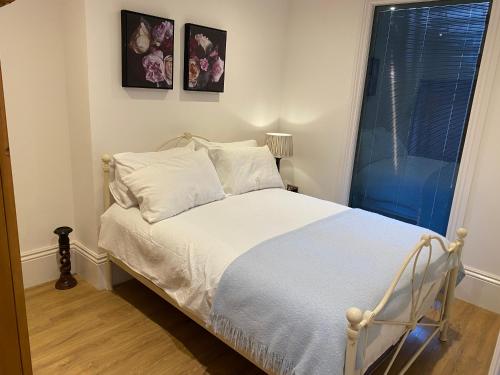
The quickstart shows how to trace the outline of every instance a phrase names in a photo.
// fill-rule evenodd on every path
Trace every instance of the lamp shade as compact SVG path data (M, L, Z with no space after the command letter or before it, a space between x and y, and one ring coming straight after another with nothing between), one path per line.
M292 135L284 133L266 133L266 143L275 158L280 158L289 157L293 155L293 148Z

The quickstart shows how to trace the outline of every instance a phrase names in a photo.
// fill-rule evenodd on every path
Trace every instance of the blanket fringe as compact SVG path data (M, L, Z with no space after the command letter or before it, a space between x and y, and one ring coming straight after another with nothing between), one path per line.
M264 370L272 372L273 374L286 375L292 375L294 366L290 362L285 359L285 355L280 353L271 352L268 346L260 342L245 334L242 330L235 327L234 326L229 319L220 314L213 313L210 315L211 325L215 333L223 337L231 343L235 349L248 353L252 359L258 363Z

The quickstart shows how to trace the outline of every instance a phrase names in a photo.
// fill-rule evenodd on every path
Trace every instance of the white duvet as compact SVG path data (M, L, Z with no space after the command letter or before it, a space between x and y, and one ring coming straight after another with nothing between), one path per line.
M245 252L263 241L348 209L348 207L280 189L267 189L234 196L230 196L223 200L200 206L178 215L154 224L148 224L141 216L137 207L125 209L115 204L102 215L99 242L100 247L109 251L136 271L149 279L169 294L180 306L191 311L207 323L211 306L211 302L221 276L232 261Z

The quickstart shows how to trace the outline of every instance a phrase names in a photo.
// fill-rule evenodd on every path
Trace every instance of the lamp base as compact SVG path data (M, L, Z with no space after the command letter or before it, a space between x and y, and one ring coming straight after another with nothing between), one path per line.
M280 171L280 164L281 158L274 158L276 159L276 163L278 171Z

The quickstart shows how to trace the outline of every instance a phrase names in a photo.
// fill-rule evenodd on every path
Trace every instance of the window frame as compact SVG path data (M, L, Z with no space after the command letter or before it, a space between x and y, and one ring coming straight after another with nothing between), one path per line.
M447 237L452 239L457 229L464 224L466 211L483 133L491 95L497 63L500 57L500 48L495 48L495 45L500 45L500 7L499 0L493 0L491 4L490 16L474 93L474 97L470 109L467 131L463 147L460 166L456 183L447 231ZM362 19L363 21L358 48L351 92L351 108L347 133L343 169L340 174L342 187L340 203L348 205L355 156L358 133L368 62L369 51L372 33L372 29L375 7L380 6L403 5L411 3L431 3L438 0L365 0Z

